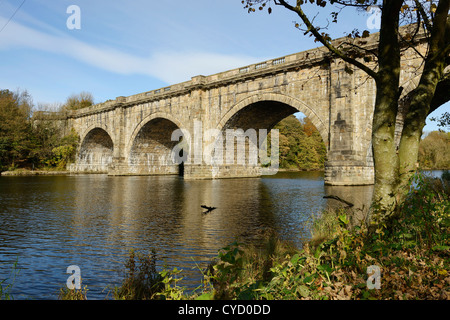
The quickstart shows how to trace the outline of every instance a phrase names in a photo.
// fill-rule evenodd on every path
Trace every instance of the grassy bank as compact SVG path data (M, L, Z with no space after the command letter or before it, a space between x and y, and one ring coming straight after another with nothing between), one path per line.
M187 293L186 289L179 286L180 271L174 270L164 270L152 285L156 292L145 297L155 299L336 299L450 299L450 243L449 239L450 223L450 202L449 197L450 181L428 178L418 175L414 182L417 186L409 195L392 225L374 233L369 233L365 225L349 228L349 218L344 210L324 212L322 216L311 222L313 232L311 240L300 250L296 249L271 235L261 247L250 247L235 242L222 249L203 275L203 282L196 291ZM379 277L370 270L375 266L375 271L379 271ZM379 289L376 288L377 280L380 285Z
M450 224L449 199L450 181L427 178L418 175L415 182L417 188L412 190L393 224L375 233L369 233L365 225L350 228L348 213L344 210L324 212L321 217L311 221L312 237L301 250L295 248L280 240L274 235L269 235L265 243L258 247L245 245L235 242L220 250L217 257L203 273L203 281L193 293L180 285L182 272L175 269L156 272L155 258L142 256L138 264L134 255L128 263L127 276L122 286L115 289L114 299L244 299L249 300L314 299L318 300L365 299L401 300L406 299L450 299L450 243L449 238ZM145 276L146 271L150 271L151 276Z
M10 171L6 171L0 172L1 177L2 176L24 176L45 175L64 175L69 174L69 172L64 170L58 170L53 168L51 169L41 169L37 170L19 169L14 170Z

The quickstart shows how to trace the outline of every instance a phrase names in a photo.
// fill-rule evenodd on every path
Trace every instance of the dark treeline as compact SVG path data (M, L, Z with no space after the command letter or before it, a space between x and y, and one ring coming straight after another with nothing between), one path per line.
M63 136L61 130L54 121L42 119L33 116L34 110L34 106L30 94L26 91L21 91L13 92L7 89L3 90L0 89L0 171L11 171L19 168L30 169L65 169L67 163L73 161L78 143L78 135L73 132L69 135ZM82 92L83 93L71 95L64 104L58 107L57 111L63 111L79 109L93 104L93 99L91 94Z
M425 138L421 140L419 147L419 152L418 159L421 169L450 169L450 132L437 131L433 131L428 134Z

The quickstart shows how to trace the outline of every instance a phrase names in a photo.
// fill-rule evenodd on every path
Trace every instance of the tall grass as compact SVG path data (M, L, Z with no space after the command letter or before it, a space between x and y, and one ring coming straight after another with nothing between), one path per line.
M162 282L163 278L156 268L156 264L157 258L156 253L153 249L150 254L146 255L131 250L129 257L125 265L125 277L122 283L119 287L115 287L113 295L116 300L145 300L154 299L156 294L163 290L164 286Z
M20 270L18 267L18 258L16 258L16 260L13 265L9 277L4 279L0 279L0 300L13 300L13 297L11 293L11 290L14 284L17 275L19 274Z
M275 233L268 233L260 245L254 245L246 246L236 241L220 250L216 259L214 259L210 265L206 276L212 285L213 289L212 299L254 299L256 290L273 277L272 270L273 266L278 264L285 259L286 255L293 254L297 249L295 246L279 239Z

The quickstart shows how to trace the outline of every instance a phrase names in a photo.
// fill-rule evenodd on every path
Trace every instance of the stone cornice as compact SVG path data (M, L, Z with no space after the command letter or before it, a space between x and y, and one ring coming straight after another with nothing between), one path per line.
M207 76L199 75L191 78L191 80L154 90L125 97L121 97L91 106L83 109L61 113L53 113L52 117L60 119L77 118L100 113L109 112L121 107L125 108L134 105L164 100L179 96L185 95L197 90L207 90L261 78L269 77L290 71L303 69L318 65L329 63L334 57L324 46L289 55L230 70ZM344 37L333 40L333 46L341 48L350 48L352 42L365 50L371 50L376 51L379 37L379 33L374 33L365 38L355 38ZM417 44L426 41L426 36L422 32L416 35ZM400 32L404 33L416 27L409 25L400 28Z

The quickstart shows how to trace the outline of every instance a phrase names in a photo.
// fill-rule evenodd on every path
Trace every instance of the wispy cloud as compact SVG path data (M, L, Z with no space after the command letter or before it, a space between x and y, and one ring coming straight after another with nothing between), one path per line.
M168 83L174 83L189 80L192 76L213 74L257 62L261 60L254 57L203 52L161 52L154 54L146 60L149 73L162 80Z
M145 75L156 78L170 84L188 80L193 76L201 74L207 75L250 64L262 60L254 57L239 55L230 55L210 52L192 51L187 52L181 51L150 52L148 56L138 56L105 46L95 45L81 41L61 32L42 31L11 21L8 26L7 32L0 34L0 50L17 49L17 48L37 50L66 56L97 68L124 75L133 74ZM0 17L0 25L6 22L4 18Z

